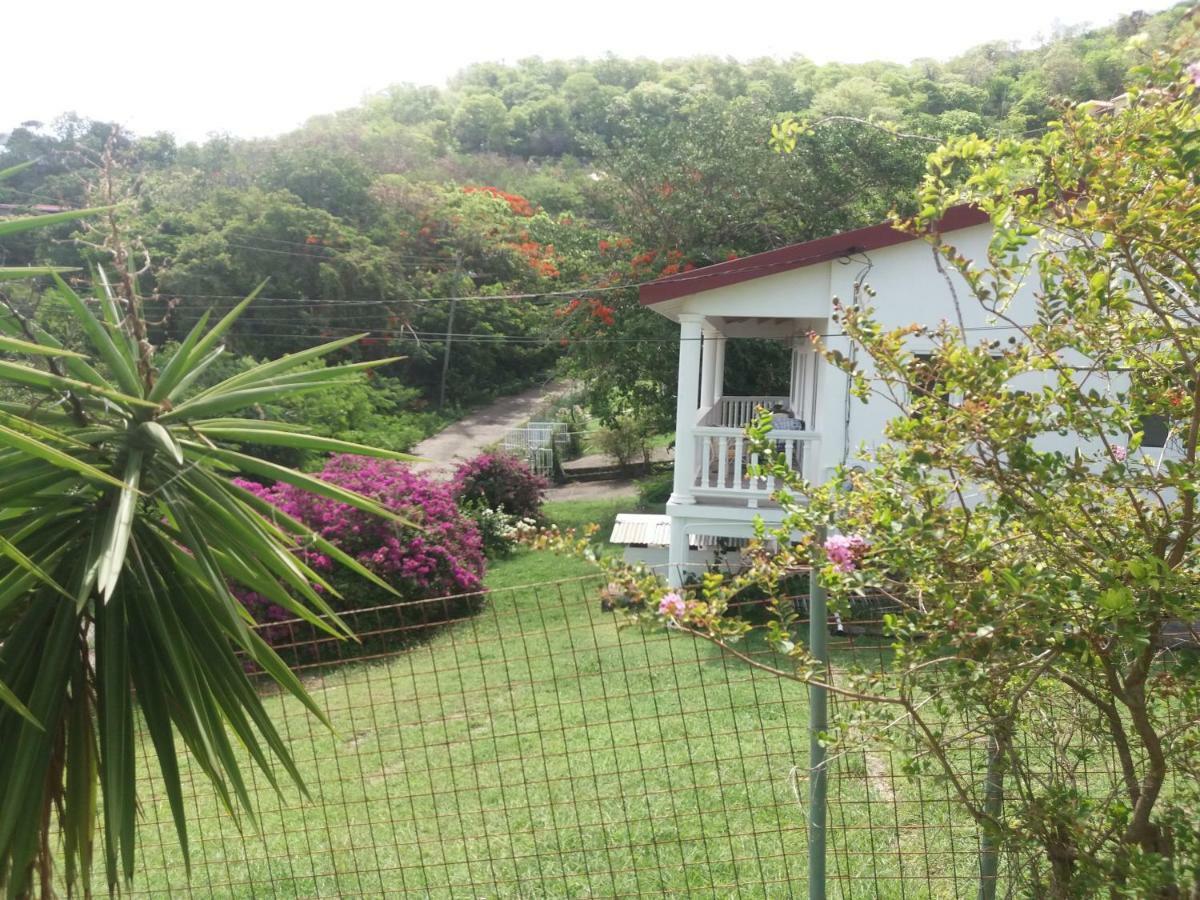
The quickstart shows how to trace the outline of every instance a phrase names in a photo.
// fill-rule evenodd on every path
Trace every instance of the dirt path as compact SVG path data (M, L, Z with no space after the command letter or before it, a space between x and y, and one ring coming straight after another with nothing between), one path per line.
M502 440L507 431L528 421L549 403L571 390L571 383L563 381L553 381L518 394L502 398L476 411L415 446L411 452L427 461L413 464L414 469L440 479L448 479L459 464L477 455L489 446Z

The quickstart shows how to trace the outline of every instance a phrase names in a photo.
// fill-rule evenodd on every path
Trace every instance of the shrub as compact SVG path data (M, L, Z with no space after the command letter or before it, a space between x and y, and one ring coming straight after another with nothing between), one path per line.
M632 416L620 416L609 426L599 429L593 437L594 446L601 452L616 459L622 468L628 468L637 460L645 467L649 466L651 451L650 441L653 436L653 429Z
M674 471L669 469L649 475L637 483L639 507L647 508L664 504L668 501L673 491L674 477Z
M517 519L540 520L545 488L549 485L546 479L533 473L523 461L512 456L496 453L484 453L462 464L456 471L453 481L454 496L462 506L473 505L501 511Z
M450 487L425 478L400 463L347 455L332 456L319 475L322 480L369 497L413 524L408 527L374 517L339 502L284 484L264 486L244 482L244 486L310 527L390 585L404 602L453 597L437 603L398 603L398 597L361 578L340 574L326 555L306 550L300 552L307 564L327 578L342 596L330 601L337 612L387 606L371 626L385 629L408 624L436 624L470 613L478 604L478 598L457 596L480 590L486 565L482 541L476 524L458 510ZM257 621L264 624L263 637L276 644L304 639L293 634L291 625L270 625L287 617L272 601L257 594L244 592L239 597Z
M485 554L490 559L508 557L516 545L517 525L520 520L500 509L493 509L478 503L467 502L460 507L462 512L474 522L480 535Z
M585 409L577 403L558 410L556 417L556 421L564 423L567 430L567 440L564 454L567 459L576 459L583 455L585 444L585 437L590 421L590 417Z

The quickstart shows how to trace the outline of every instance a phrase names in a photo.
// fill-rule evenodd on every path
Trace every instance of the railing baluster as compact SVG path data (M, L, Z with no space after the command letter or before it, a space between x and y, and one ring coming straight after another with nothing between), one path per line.
M710 476L711 452L712 439L708 437L700 437L702 462L700 476L700 485L707 487L711 486L709 482Z
M723 488L727 488L726 479L728 464L729 442L728 436L723 436L719 438L718 451L719 451L718 466L718 487Z

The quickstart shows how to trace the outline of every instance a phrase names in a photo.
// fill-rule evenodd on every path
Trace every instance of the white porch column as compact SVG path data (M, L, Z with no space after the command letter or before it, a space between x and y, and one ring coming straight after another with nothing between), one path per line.
M716 341L715 346L714 376L713 381L714 386L713 391L714 402L721 399L724 395L724 373L726 342L725 334L719 334Z
M701 329L703 334L699 409L708 409L713 405L715 394L717 351L719 332L708 324L704 324Z
M689 555L687 524L681 517L671 517L667 580L670 588L680 588L683 582L684 568L688 561Z
M793 411L793 415L806 420L808 426L803 394L805 388L804 381L805 372L801 337L793 338L791 356L790 393L790 404Z
M680 340L678 380L674 478L674 490L669 502L677 504L695 503L692 490L695 473L695 444L693 434L697 416L698 402L698 389L701 365L702 316L694 314L680 314Z

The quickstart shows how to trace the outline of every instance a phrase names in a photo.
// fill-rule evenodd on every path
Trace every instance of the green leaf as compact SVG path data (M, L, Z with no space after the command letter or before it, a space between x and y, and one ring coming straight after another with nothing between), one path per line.
M59 296L63 299L74 314L75 319L83 328L88 338L105 364L109 366L122 389L131 396L140 397L143 392L143 385L136 373L136 360L130 357L125 343L118 344L114 342L105 327L96 318L81 298L59 277L54 276Z
M32 266L24 267L12 267L0 266L0 281L13 281L48 276L55 276L79 270L77 268L69 267Z
M0 237L45 227L49 227L104 213L115 207L96 207L77 210L71 210L58 213L13 219L0 220Z
M127 406L153 409L157 408L156 404L116 390L87 382L59 376L20 364L0 360L0 379L6 379L32 387L38 387L54 391L74 391L85 395L99 397L118 402Z
M205 311L161 371L152 389L148 395L148 400L159 401L168 396L188 372L188 366L192 352L199 341L209 319L210 311Z
M283 396L293 396L322 389L331 385L355 383L350 379L334 380L309 379L267 386L233 391L228 393L190 399L159 416L159 421L166 423L186 421L198 417L206 417L248 408L257 404L272 402Z
M0 703L4 703L14 710L23 718L39 730L43 730L43 727L29 710L11 690L0 680Z
M47 585L66 598L71 599L71 595L39 565L5 537L0 534L0 554L6 556L20 568L31 574L38 580Z
M211 439L296 448L321 452L346 453L402 461L413 461L415 456L356 443L291 431L282 431L258 427L214 426L193 425L193 430Z
M212 458L232 464L243 472L290 484L315 494L329 498L383 518L406 525L412 524L398 515L366 497L297 471L238 452L222 448L211 448L189 441L182 441L186 455L197 460Z
M81 354L60 348L54 348L23 340L0 336L0 350L30 355L52 357L63 357L86 358Z
M62 366L72 375L80 380L103 387L108 387L106 380L81 357L66 355L61 360ZM56 349L64 348L63 343L47 332L37 323L28 319L23 323L32 333L37 342ZM0 316L0 329L11 336L24 337L22 325L13 318Z
M31 167L37 163L38 159L31 159L0 170L0 181L6 180L14 175Z
M78 473L92 480L120 487L124 486L121 481L87 463L48 445L13 430L0 424L0 444L5 444L46 462Z
M364 333L343 338L295 353L286 355L275 360L262 363L244 372L235 375L217 384L198 395L202 397L224 392L242 386L252 386L259 382L263 382L277 375L283 374L309 362L323 357L358 341L370 333Z
M116 587L124 564L139 494L138 488L141 476L143 453L140 449L130 448L125 466L124 483L116 501L110 508L102 542L97 576L96 587L105 602L110 600Z
M173 435L162 425L154 420L141 423L138 427L138 431L151 445L167 454L178 465L183 465L183 452Z
M217 345L223 336L241 316L245 310L257 297L266 286L267 281L263 280L246 298L241 301L225 316L201 339L197 343L188 358L188 369L194 363L209 354Z

